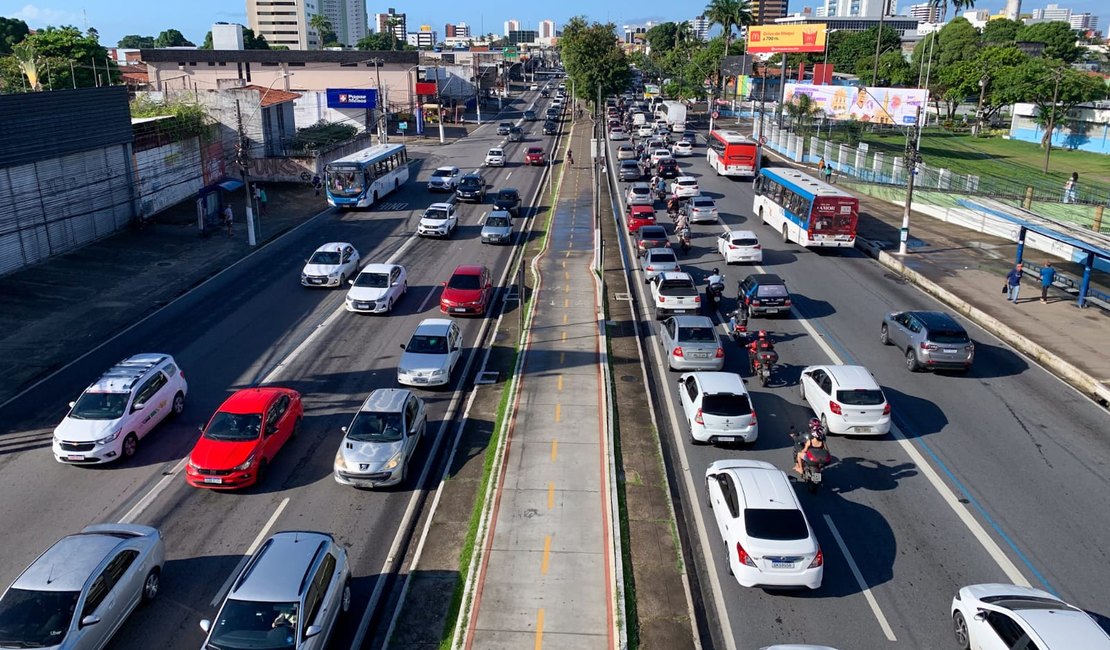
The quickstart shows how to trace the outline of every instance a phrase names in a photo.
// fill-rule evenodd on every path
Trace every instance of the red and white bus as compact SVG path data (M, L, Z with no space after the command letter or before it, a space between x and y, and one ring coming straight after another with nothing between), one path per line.
M840 189L802 172L788 168L766 168L761 170L753 185L754 192L753 211L760 221L780 233L785 241L794 241L806 247L854 247L858 220L858 199Z
M759 146L755 140L736 131L724 130L712 130L708 136L706 158L709 165L716 170L718 175L755 177L759 170Z

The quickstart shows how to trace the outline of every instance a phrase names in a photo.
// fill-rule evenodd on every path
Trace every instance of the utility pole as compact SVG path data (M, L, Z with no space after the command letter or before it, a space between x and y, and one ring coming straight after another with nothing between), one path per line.
M387 119L385 99L381 81L380 71L381 65L385 62L380 58L373 58L368 61L375 65L376 79L376 85L378 110L377 127L379 144L385 144L387 140Z
M1046 142L1043 172L1048 174L1050 156L1052 145L1052 135L1055 127L1060 80L1064 72L1060 69L1054 69L1053 74L1055 80L1052 101L1052 105L1048 121L1046 125Z
M250 156L249 147L249 141L245 133L241 112L240 101L236 99L238 142L235 162L240 167L246 198L246 206L245 211L249 246L253 247L257 245L255 233L251 189L249 177Z
M882 0L882 6L880 10L880 18L876 40L876 47L874 60L872 84L873 87L877 86L877 78L879 63L881 44L881 38L887 9L886 4L887 0Z
M481 90L480 86L481 82L479 57L477 53L472 53L475 73L474 74L475 83L477 124L481 126L481 113L480 109L481 99Z
M926 100L926 109L930 93L929 90L929 81L931 73L931 67L935 43L938 36L938 32L932 32L929 45L928 64L925 73L925 83L924 87L927 91ZM917 124L917 136L916 149L920 152L921 142L921 136L924 124ZM927 122L927 110L925 110L924 115L925 122Z
M440 144L445 144L444 123L444 119L443 104L440 83L440 69L437 64L436 71L436 85L438 108L438 122L439 140Z
M900 234L899 255L905 255L907 251L909 232L909 224L917 166L921 161L920 153L914 144L913 131L908 130L905 151L906 167L908 172L907 191ZM920 130L920 123L922 108L918 107L915 120L914 129Z

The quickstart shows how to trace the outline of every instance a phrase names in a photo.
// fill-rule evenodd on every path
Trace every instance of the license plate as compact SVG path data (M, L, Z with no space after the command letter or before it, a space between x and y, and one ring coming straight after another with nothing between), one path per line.
M85 456L78 454L71 454L66 456L66 459L70 461L81 461L85 460Z
M949 354L955 354L959 351L955 349L943 349L943 352Z
M674 313L679 314L683 314L687 313L688 310L684 309L678 309L674 310Z
M790 562L785 562L773 561L772 564L772 568L781 569L793 569L796 563Z
M203 480L204 483L209 484L222 484L222 478L218 477L205 477Z
M456 308L451 308L451 312L456 313L465 313L466 309L464 308L458 307L454 307Z
M354 304L357 309L368 309L370 304L362 302L358 302Z
M427 383L428 379L424 377L416 377L412 378L413 383L419 384L422 383Z
M319 279L312 279L311 278L310 283L315 284L323 284L325 280Z
M691 353L690 356L692 358L708 358L708 353Z
M817 471L813 471L810 476L813 483L817 484L821 483L822 479L822 473Z
M852 429L856 432L870 432L872 431L872 427L868 426L857 426Z
M720 442L735 442L736 438L735 436L720 436L716 439Z
M779 312L779 308L767 308L766 313L770 314L774 314Z

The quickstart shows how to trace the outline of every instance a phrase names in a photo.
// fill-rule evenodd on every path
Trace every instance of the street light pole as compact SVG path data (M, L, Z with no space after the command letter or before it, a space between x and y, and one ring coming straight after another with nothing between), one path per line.
M906 165L908 173L906 201L905 201L898 254L904 256L907 252L909 233L909 225L914 187L917 166L921 159L920 154L913 142L912 131L907 131L907 139L905 153ZM920 105L916 112L916 117L914 128L920 130L921 109Z

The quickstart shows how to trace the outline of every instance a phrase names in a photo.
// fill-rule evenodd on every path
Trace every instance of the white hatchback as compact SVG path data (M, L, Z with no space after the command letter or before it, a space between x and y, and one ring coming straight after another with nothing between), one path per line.
M350 281L351 286L346 297L345 306L348 311L359 313L390 313L394 305L407 292L407 273L404 266L392 264L367 264L355 278Z
M757 264L762 264L762 251L761 246L754 232L745 230L732 230L720 234L717 241L718 252L723 256L726 264L730 264L742 262L749 262Z
M634 183L628 190L626 194L626 204L630 206L633 205L654 205L654 200L650 186L646 183Z
M690 372L682 375L678 380L680 400L688 425L689 436L693 443L711 443L754 442L758 436L757 417L742 378L735 373L721 372Z
M649 137L653 134L653 130L651 126L647 124L640 124L637 129L637 137Z
M675 179L672 184L671 189L671 193L678 198L690 198L700 195L700 190L696 178L689 176L683 176Z
M712 462L706 470L705 481L707 506L711 508L726 550L728 571L742 587L793 587L818 589L823 581L823 553L786 474L768 462L752 460L730 459Z
M693 147L689 142L683 141L679 141L673 145L673 156L690 156L693 152Z
M1088 613L1059 599L1051 594L1035 588L1004 584L979 584L961 588L952 601L951 610L954 633L958 647L965 649L986 650L1017 648L1044 650L1110 650L1110 637Z
M801 373L800 386L801 398L806 401L829 433L856 435L887 435L891 426L891 407L883 392L870 372L862 366L844 365L818 365L805 368Z
M345 242L332 242L319 247L307 260L301 275L301 285L308 287L338 287L344 285L348 278L352 277L358 273L360 260L359 254L352 244Z
M505 162L505 155L503 149L499 148L492 148L488 150L484 163L487 166L504 166Z
M397 383L409 386L430 386L445 385L449 383L453 369L461 357L462 343L462 335L459 327L454 321L447 319L432 318L422 320L407 343L400 346L404 351L398 363L397 372Z

